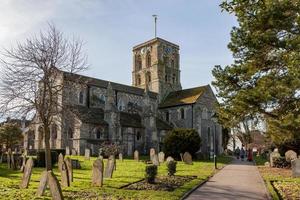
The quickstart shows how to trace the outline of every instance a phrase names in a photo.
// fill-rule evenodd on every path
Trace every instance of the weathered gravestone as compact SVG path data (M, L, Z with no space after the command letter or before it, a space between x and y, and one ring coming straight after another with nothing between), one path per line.
M163 163L165 160L165 156L164 152L159 152L158 157L160 163Z
M27 157L27 150L25 150L22 156L22 162L21 169L20 169L23 173L25 168Z
M70 150L69 146L66 146L66 155L70 155Z
M7 164L9 169L11 169L12 168L11 163L11 153L12 155L11 150L12 149L8 149L7 154Z
M275 149L274 150L270 155L270 166L273 167L274 167L274 158L276 158L280 157L280 155L277 148Z
M168 156L166 160L167 163L171 162L169 161L174 161L174 158L170 156Z
M69 181L70 185L72 181L73 183L73 169L71 159L67 157L67 158L64 159L67 169Z
M152 163L157 166L159 166L159 161L157 153L156 155L155 153L152 157Z
M98 159L96 160L95 160L93 164L92 175L92 185L94 186L98 186L102 187L103 183L103 173L104 165L103 160L99 159Z
M32 172L33 164L33 159L31 158L29 158L26 163L25 168L24 166L24 171L21 184L20 183L20 188L25 189L23 188L28 188L28 187L30 180Z
M85 151L85 159L88 160L90 159L90 149L86 148Z
M292 160L291 163L292 171L292 175L294 178L299 177L300 177L300 159L294 159L296 160Z
M182 162L184 162L183 155L184 154L180 153L180 157Z
M123 154L121 153L119 153L119 161L123 162Z
M287 162L291 162L292 160L297 159L297 153L296 152L292 150L287 150L289 151L285 152L285 158Z
M109 157L107 161L107 164L105 169L105 173L104 177L107 178L112 178L113 172L115 168L115 157L116 156L113 155L109 156Z
M55 176L52 171L49 171L47 172L48 176L48 184L49 186L52 199L53 200L63 200L62 190L61 189L60 185L56 177Z
M47 187L48 177L48 173L47 171L43 171L43 172L40 179L39 186L37 192L37 196L39 196L39 197L44 195L45 191Z
M150 151L150 159L152 162L154 161L152 161L153 157L156 153L154 148L151 148Z
M136 149L134 152L134 160L139 161L139 153Z
M61 173L62 170L62 166L64 162L64 157L62 153L60 153L58 157L58 168Z
M10 157L11 167L14 171L15 170L17 169L17 162L16 157L14 153L11 153L11 159Z
M65 161L64 160L61 166L61 185L64 187L69 187L71 182L70 181L68 170L68 169L67 165Z
M192 159L192 157L190 153L189 152L185 152L183 155L183 159L184 163L189 164L193 164Z

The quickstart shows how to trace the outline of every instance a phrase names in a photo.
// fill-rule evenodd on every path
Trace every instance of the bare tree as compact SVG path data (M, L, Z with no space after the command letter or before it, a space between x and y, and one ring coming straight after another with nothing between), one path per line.
M10 49L4 49L0 57L1 67L0 104L0 112L6 115L29 116L33 116L41 122L43 129L45 146L46 160L46 167L47 171L52 171L50 144L50 127L55 117L61 114L62 110L62 106L61 97L63 88L62 77L62 71L66 71L72 73L77 73L87 68L86 62L87 58L85 54L82 54L82 48L83 44L81 40L77 39L68 40L64 38L63 34L53 25L49 23L47 31L41 31L39 35L32 37Z

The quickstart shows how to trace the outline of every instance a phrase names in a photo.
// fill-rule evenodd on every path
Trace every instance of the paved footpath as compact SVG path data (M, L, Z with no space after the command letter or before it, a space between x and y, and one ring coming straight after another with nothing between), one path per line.
M233 162L225 167L211 178L204 184L189 195L186 199L189 200L230 200L251 200L263 200L268 199L267 191L263 181L256 166L254 166L251 162L235 160Z

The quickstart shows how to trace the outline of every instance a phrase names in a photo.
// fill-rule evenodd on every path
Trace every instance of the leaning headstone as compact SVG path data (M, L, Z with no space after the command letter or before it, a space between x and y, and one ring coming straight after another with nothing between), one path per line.
M95 160L93 164L92 175L92 184L93 186L97 186L102 187L103 183L103 173L104 165L103 160L99 159L98 159L96 160Z
M296 160L292 160L291 163L292 171L292 175L294 178L299 177L300 177L300 159L294 159Z
M192 157L190 153L189 152L185 152L183 155L183 159L184 163L189 164L193 164L192 159Z
M53 173L52 171L48 171L47 174L48 172L48 183L50 190L51 196L53 200L63 200L63 197L61 188L59 183L57 179Z
M60 172L62 170L62 166L64 161L64 157L62 153L60 153L58 157L58 168Z
M274 158L276 158L280 157L280 155L277 148L275 149L274 150L270 155L270 166L273 167L274 167Z
M30 157L27 161L25 166L23 175L21 185L20 183L20 188L25 189L23 188L28 188L28 187L30 180L32 172L33 164L33 159L31 158Z
M66 162L63 162L61 166L61 185L64 187L68 187L70 186L70 182L68 170Z
M287 150L289 151L285 152L285 157L286 161L290 163L292 160L297 159L297 153L296 152L292 150Z
M37 192L37 196L39 196L39 197L44 195L45 191L47 187L48 177L48 173L47 171L43 171L39 184Z
M150 151L150 159L152 162L153 157L156 153L154 148L151 148Z
M136 149L134 152L134 160L139 161L139 153Z
M152 163L157 166L159 166L159 161L157 153L156 155L155 153L152 157Z
M70 185L72 181L73 183L73 169L71 159L67 157L68 158L64 158L66 159L64 160L66 165L68 174L69 181Z
M70 155L70 150L69 146L66 146L66 155Z
M123 154L121 153L119 153L119 161L123 162Z
M160 163L163 163L165 160L165 156L164 152L159 152L158 157Z
M85 151L85 159L88 160L90 159L90 149L86 148Z
M109 156L109 157L107 161L107 164L105 169L105 173L104 177L107 178L112 178L113 173L115 166L115 157L116 156L113 155Z
M167 163L171 162L169 161L174 161L174 158L170 156L168 156L166 160Z

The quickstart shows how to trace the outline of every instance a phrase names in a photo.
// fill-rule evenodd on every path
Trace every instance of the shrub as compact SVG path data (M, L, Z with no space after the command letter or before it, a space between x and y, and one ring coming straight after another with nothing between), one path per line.
M154 183L156 175L157 175L157 166L155 165L147 165L145 170L146 174L145 172L145 178L148 183Z
M172 160L168 162L167 161L168 174L169 176L173 176L176 172L176 168L177 162Z
M286 157L276 157L272 159L274 160L273 161L274 167L279 168L289 168L291 167L290 163L287 162L285 158Z
M99 155L101 155L105 157L110 157L108 156L113 155L117 156L119 154L120 150L121 149L119 145L112 143L104 143L102 144L101 145L99 151Z
M179 158L180 153L188 152L192 154L193 155L200 149L201 143L201 139L199 135L196 130L192 129L175 129L166 134L166 136L164 140L164 151L168 157L169 156Z

